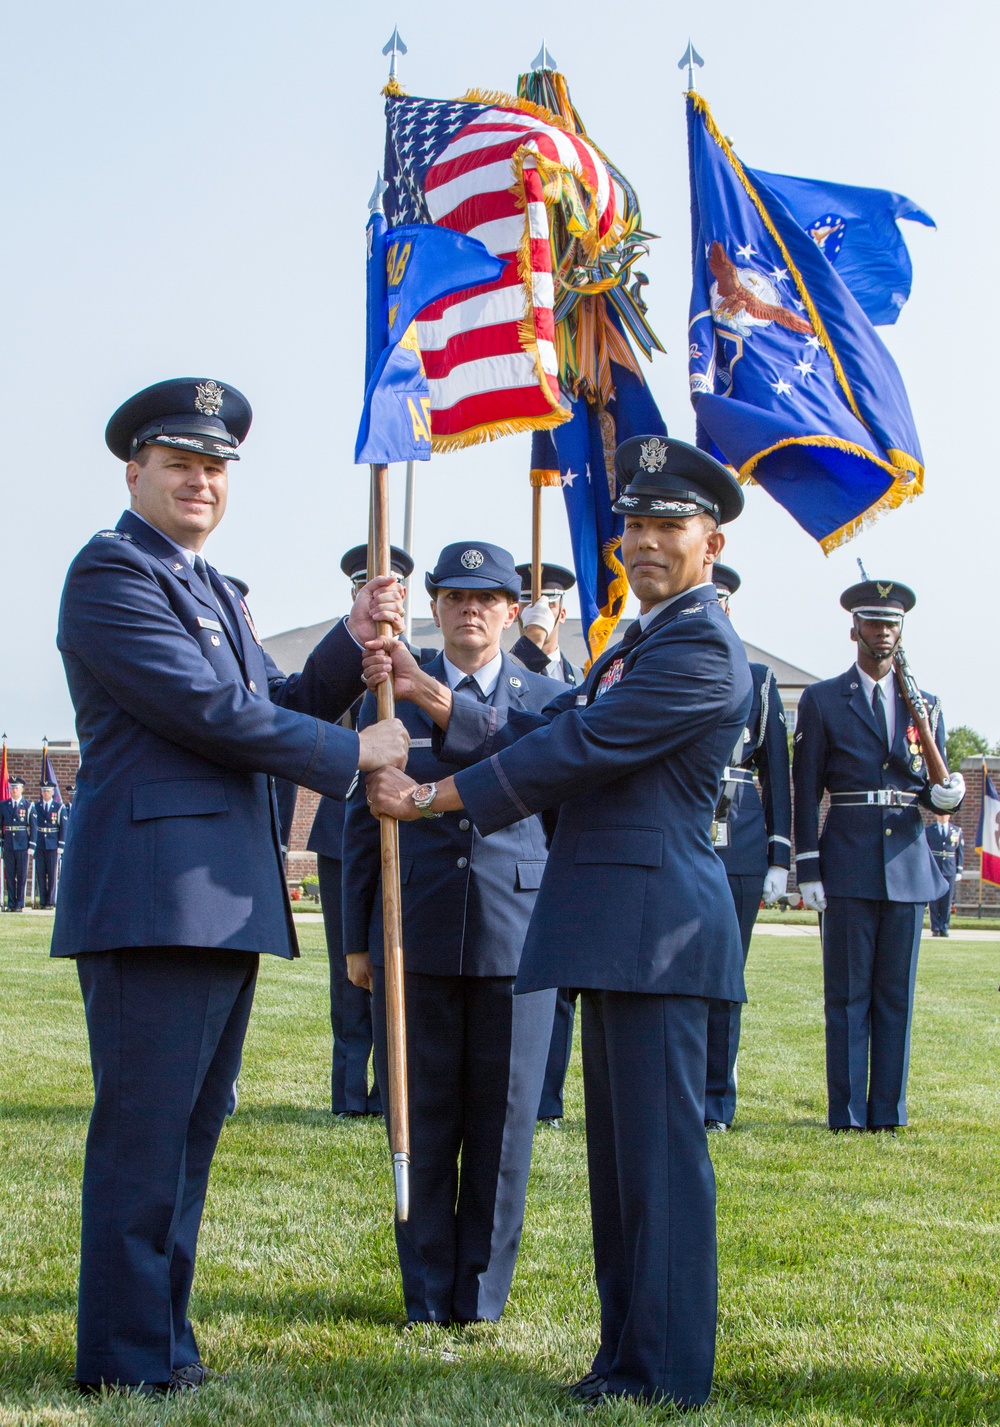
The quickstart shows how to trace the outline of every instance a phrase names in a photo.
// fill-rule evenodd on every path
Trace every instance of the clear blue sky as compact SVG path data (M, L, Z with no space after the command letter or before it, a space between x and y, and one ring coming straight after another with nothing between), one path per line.
M906 640L919 681L944 697L946 716L1000 739L1000 700L993 590L998 535L993 410L979 363L989 358L993 316L989 285L999 213L995 175L997 10L984 4L889 0L757 7L640 1L619 13L605 2L489 7L447 0L354 6L298 0L69 4L64 1L5 10L0 111L4 222L0 226L0 416L3 433L2 517L5 535L0 723L15 744L71 736L72 715L54 642L59 593L67 563L94 531L114 522L124 505L123 467L103 447L104 422L121 400L147 383L174 375L211 376L244 390L256 410L243 461L233 471L229 513L205 552L219 568L248 580L256 623L265 635L329 617L346 604L339 555L366 535L366 474L352 465L363 365L363 234L368 196L382 155L382 46L396 22L410 50L400 74L411 94L454 96L471 86L511 89L545 37L592 135L637 186L647 226L662 236L648 262L650 315L668 351L649 373L672 434L692 437L686 370L689 234L682 77L675 66L690 34L706 61L699 84L744 160L763 169L897 189L930 210L939 231L904 225L915 267L913 298L886 338L906 379L926 457L928 493L828 559L762 491L752 489L725 556L745 577L733 617L747 639L825 677L849 665L848 622L836 603L862 556L871 573L912 583L920 598ZM414 557L421 572L450 539L493 539L528 558L528 438L512 438L421 467ZM546 495L546 556L571 563L560 498ZM402 521L401 473L395 475L397 539Z

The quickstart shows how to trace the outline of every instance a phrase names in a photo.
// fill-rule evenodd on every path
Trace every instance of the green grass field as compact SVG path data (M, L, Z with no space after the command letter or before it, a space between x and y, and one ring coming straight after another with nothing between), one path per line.
M0 919L0 1157L0 1427L12 1424L208 1423L425 1427L583 1422L556 1386L585 1372L595 1345L596 1299L590 1265L581 1084L575 1056L564 1131L538 1131L523 1246L510 1305L501 1325L406 1335L394 1257L388 1156L380 1123L335 1122L327 1112L326 961L319 924L303 929L303 959L292 965L265 959L247 1046L239 1112L223 1132L209 1196L192 1307L205 1359L232 1376L192 1397L167 1401L81 1401L71 1391L79 1185L90 1092L83 1017L73 967L47 960L47 918ZM759 937L750 956L738 1130L711 1139L719 1186L721 1305L715 1394L701 1419L707 1424L997 1423L1000 1419L999 944L925 942L919 979L910 1091L911 1129L898 1139L826 1134L818 942ZM664 1421L671 1411L620 1404L595 1416L602 1425Z

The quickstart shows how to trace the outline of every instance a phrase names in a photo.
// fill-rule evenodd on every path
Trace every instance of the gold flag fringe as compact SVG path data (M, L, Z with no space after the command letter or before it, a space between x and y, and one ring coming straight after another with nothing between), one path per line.
M530 472L530 485L537 488L554 487L562 487L561 472L557 470L534 468Z
M597 619L591 624L588 639L591 655L585 666L585 672L589 672L593 664L602 654L620 619L629 590L626 572L616 553L621 543L620 537L616 537L604 543L602 551L605 564L613 577L608 587L608 598Z

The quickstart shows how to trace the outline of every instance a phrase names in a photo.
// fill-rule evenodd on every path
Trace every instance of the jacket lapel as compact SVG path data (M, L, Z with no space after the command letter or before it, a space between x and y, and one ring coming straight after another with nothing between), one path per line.
M116 528L162 563L196 601L212 613L218 623L218 612L207 589L199 578L194 577L193 572L173 544L152 527L129 511L125 511L120 519Z
M873 735L882 743L882 733L876 721L873 709L857 669L853 668L844 675L844 692L848 695L850 708L867 726Z

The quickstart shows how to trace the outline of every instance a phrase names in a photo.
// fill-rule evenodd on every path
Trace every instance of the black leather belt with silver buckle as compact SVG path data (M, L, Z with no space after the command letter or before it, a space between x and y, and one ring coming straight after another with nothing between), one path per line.
M863 791L837 792L830 794L830 801L832 806L860 806L907 807L917 803L917 794L896 789L879 789Z

